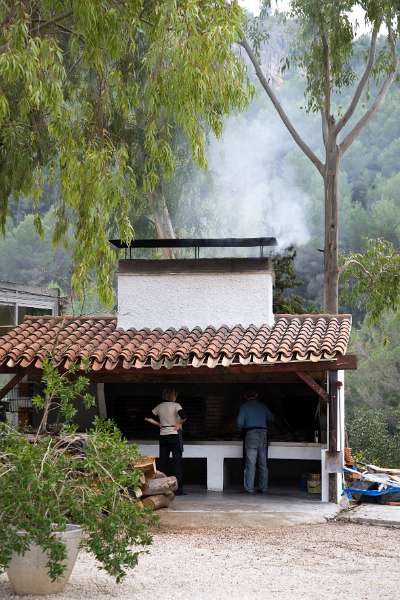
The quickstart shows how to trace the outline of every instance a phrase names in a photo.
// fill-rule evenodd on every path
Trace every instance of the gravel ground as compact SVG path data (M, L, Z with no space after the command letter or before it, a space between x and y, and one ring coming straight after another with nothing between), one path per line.
M400 551L400 534L398 530L350 524L330 523L322 525L295 527L265 531L255 530L232 530L160 531L154 537L154 543L149 553L143 556L134 572L119 585L101 571L97 570L95 561L83 552L80 557L64 594L52 597L61 600L105 600L109 598L139 600L248 600L334 600L395 599L400 597L399 557ZM11 593L6 576L0 577L0 598L8 599L15 598Z

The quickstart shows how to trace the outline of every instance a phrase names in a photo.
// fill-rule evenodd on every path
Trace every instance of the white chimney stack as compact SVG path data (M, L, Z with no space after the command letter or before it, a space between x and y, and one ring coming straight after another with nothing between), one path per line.
M186 327L190 329L196 326L204 328L210 325L216 327L223 325L231 327L237 324L244 326L265 324L273 325L273 276L271 260L267 258L218 258L214 259L149 260L120 260L118 274L118 327L125 329L159 328L164 329Z

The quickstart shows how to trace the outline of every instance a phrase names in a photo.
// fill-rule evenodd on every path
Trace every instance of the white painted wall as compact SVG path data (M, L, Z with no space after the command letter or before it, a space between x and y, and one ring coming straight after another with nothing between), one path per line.
M171 327L178 328L184 326L190 328L197 326L203 328L209 325L218 327L224 324L230 327L239 324L246 326L253 324L258 326L264 323L273 324L272 299L273 277L270 271L253 272L161 273L118 273L118 327L140 329L145 327L166 329Z

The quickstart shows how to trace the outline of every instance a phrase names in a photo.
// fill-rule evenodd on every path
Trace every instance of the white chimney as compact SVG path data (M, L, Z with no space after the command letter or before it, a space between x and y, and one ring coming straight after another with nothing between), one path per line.
M272 300L273 296L273 276L271 260L267 258L223 258L217 259L147 260L120 260L118 274L118 327L125 329L159 328L164 329L185 327L189 328L226 325L231 327L239 323L245 327L251 324L258 326L264 323L272 326L273 320Z

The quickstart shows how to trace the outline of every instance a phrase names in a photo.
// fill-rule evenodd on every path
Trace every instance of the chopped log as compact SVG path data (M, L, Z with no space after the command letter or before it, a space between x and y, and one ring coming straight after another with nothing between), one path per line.
M149 496L163 494L167 493L169 491L173 491L173 492L177 490L177 481L176 477L167 477L156 479L149 479L146 483L142 490L144 496Z
M383 468L372 464L368 464L360 462L359 464L360 464L367 467L367 469L378 473L386 473L390 475L400 475L400 469L394 468Z
M141 487L145 485L147 481L146 475L143 473L141 473L139 479L139 484Z
M134 468L142 470L146 477L150 477L156 475L156 468L155 457L149 456L145 456L137 459L134 463Z
M156 470L155 474L152 474L146 473L146 478L147 480L152 479L158 479L167 477L168 476L164 473L160 471Z
M173 497L160 494L162 495L157 495L148 497L141 500L142 505L153 510L157 510L159 509L168 507L172 501Z
M139 487L135 487L137 488L132 488L130 489L130 493L138 499L142 497L143 495L142 489Z

